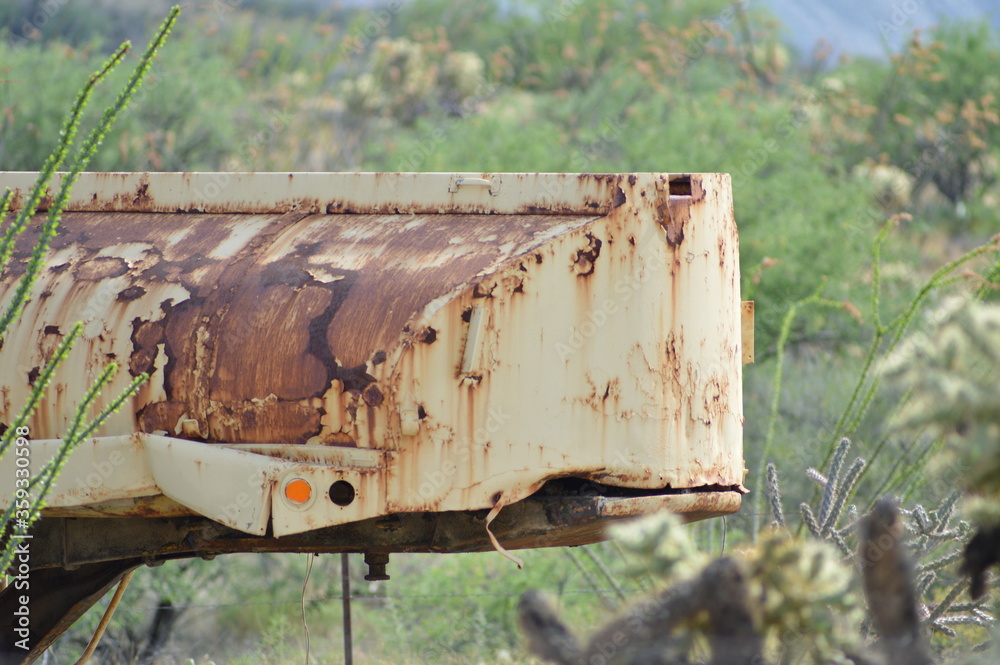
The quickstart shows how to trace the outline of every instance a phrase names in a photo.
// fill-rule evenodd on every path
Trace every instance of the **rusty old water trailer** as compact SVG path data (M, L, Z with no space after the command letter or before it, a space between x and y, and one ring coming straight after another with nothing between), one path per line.
M665 508L698 519L738 511L743 487L741 364L753 353L740 331L752 331L739 298L738 244L727 174L281 174L91 173L79 180L29 305L0 348L0 423L9 423L24 403L42 367L73 322L82 321L84 335L53 379L46 401L29 421L31 460L36 469L51 458L86 387L109 361L123 368L105 401L142 371L151 375L137 396L71 456L32 535L30 561L31 629L29 662L131 568L174 558L252 551L365 552L377 576L389 552L446 552L581 544L598 540L607 521ZM38 224L19 240L14 258L0 278L0 303L7 303L38 235ZM0 172L0 188L13 188L17 208L37 174ZM10 504L15 462L9 454L0 463L0 503ZM9 622L17 593L11 586L0 595L1 621Z

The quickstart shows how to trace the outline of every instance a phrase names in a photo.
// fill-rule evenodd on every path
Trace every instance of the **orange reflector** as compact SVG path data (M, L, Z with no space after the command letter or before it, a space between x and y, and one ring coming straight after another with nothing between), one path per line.
M286 484L284 489L285 495L291 502L302 504L308 502L311 497L312 488L308 482L300 478L296 478Z

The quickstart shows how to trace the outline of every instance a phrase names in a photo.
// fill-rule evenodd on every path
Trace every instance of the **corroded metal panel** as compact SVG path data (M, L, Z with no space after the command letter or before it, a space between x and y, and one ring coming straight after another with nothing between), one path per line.
M33 437L57 437L66 427L76 398L105 363L115 359L125 370L107 396L141 371L152 376L130 406L114 416L100 435L112 437L142 432L213 444L252 444L246 468L267 467L269 487L259 486L278 536L395 513L486 509L524 499L551 479L570 477L649 491L740 488L743 479L741 363L743 359L737 242L728 175L597 175L495 174L438 174L86 174L77 187L46 268L21 321L9 332L0 355L0 422L9 421L45 360L73 321L84 321L85 338L57 374L48 400L31 421ZM169 493L163 510L207 512L195 482ZM230 474L245 472L191 446L178 446L176 468L197 462ZM0 283L0 303L7 299L36 235L26 233ZM97 488L91 495L65 494L52 506L67 515L75 501L82 513L109 499ZM288 504L282 492L293 476L311 483L320 498ZM701 509L697 498L672 503L679 511L715 513L739 507ZM328 491L337 481L351 485L351 500L336 502ZM29 187L26 174L0 174L0 186ZM149 488L135 497L136 511L150 511ZM360 451L354 456L315 452L323 448Z

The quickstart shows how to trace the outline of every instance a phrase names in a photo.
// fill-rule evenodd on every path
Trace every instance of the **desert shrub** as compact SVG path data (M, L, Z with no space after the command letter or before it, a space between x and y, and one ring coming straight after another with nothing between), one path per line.
M105 139L105 149L96 154L89 167L96 170L217 170L224 156L235 151L239 145L238 118L255 116L261 111L248 109L241 99L247 93L238 80L228 75L226 65L218 58L206 58L191 40L165 54L157 71ZM8 170L38 170L44 161L48 143L58 132L62 109L57 100L63 99L62 92L86 75L101 59L100 54L88 49L56 48L33 45L13 48L0 42L0 64L5 112L0 118L0 163ZM93 103L103 107L114 100L108 88L95 91ZM123 76L111 75L108 82L115 86L123 84ZM43 68L47 75L39 77L31 73Z
M951 223L967 226L968 204L996 187L997 142L1000 134L1000 37L987 23L945 23L926 34L914 33L903 51L892 56L890 63L857 63L834 75L844 94L829 98L827 108L840 118L830 134L842 143L836 148L847 167L860 163L894 167L909 176L911 192L906 208L913 211L932 210L946 201L960 215L948 214Z

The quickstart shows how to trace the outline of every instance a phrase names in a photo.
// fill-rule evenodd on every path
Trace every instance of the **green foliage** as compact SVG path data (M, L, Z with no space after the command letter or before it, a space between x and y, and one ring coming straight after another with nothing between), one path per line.
M995 389L1000 365L1000 308L955 299L933 315L938 322L933 332L915 335L887 363L884 370L890 380L900 381L915 394L898 415L900 426L909 428L934 427L937 434L961 437L973 447L982 449L990 442L1000 440L1000 396ZM1000 467L988 471L977 464L970 467L987 474L1000 474ZM974 480L969 488L994 490L1000 487L984 487Z
M740 228L743 298L756 300L758 365L746 370L746 434L750 495L744 514L729 518L729 544L754 541L767 498L761 488L768 461L779 458L788 505L808 502L817 534L842 550L851 548L852 503L860 511L887 491L933 506L951 492L925 465L948 446L928 429L901 434L884 426L900 402L905 412L922 398L876 371L884 354L909 348L904 337L945 293L961 291L963 270L982 273L968 279L980 299L1000 298L1000 266L985 241L1000 225L996 189L998 40L986 25L948 25L916 38L890 62L831 63L821 70L792 61L773 20L743 4L584 0L533 2L418 0L368 10L313 12L267 0L199 6L113 129L91 164L99 170L164 170L719 171L732 173L736 216ZM512 582L502 561L487 554L449 559L393 557L400 570L389 586L371 591L388 597L355 605L361 648L391 660L491 659L516 645L508 596L393 599L393 595L509 589L611 585L591 555L617 577L625 562L611 550L592 548L576 554L530 553L528 577ZM62 91L96 67L115 39L147 25L157 3L120 3L99 11L69 3L28 41L0 38L0 163L4 169L39 170L64 113ZM261 565L241 558L222 568L235 580L262 579L257 589L244 584L205 624L230 627L245 641L266 633L274 662L291 659L301 645L296 603L271 626L272 599L296 599L301 567L268 556ZM608 599L576 595L571 607L582 623L602 618ZM721 550L719 522L690 527L701 550ZM751 551L768 546L776 560L811 541L784 541L765 532ZM0 24L19 30L29 2L14 2L0 9ZM842 461L831 469L842 436L851 436L864 467ZM952 594L948 573L923 596L928 608ZM338 606L332 601L309 612L336 629ZM927 553L923 566L955 555L942 549ZM910 519L945 520L940 506ZM103 107L115 101L96 87L91 100ZM338 590L332 581L316 591L333 599ZM811 466L827 471L810 479L797 470Z
M915 33L903 53L895 54L888 65L861 64L847 68L838 79L848 85L847 94L836 102L850 118L843 128L844 155L856 163L864 159L896 166L909 176L914 205L919 199L941 195L954 205L964 207L975 194L988 190L996 184L996 147L1000 132L1000 37L987 23L947 23L931 30L927 37Z
M10 258L16 238L29 224L57 169L67 164L67 171L62 174L48 209L39 238L17 287L0 320L0 343L11 325L21 314L44 262L50 242L57 232L62 211L68 201L74 182L89 163L120 113L125 109L146 75L154 58L180 13L176 6L161 26L113 104L109 105L75 154L71 152L84 110L96 86L124 57L131 45L124 43L101 68L93 74L81 90L65 119L58 143L44 163L35 184L0 241L0 271L5 267ZM117 371L117 365L111 362L101 373L80 401L70 426L56 455L29 479L18 482L15 500L0 519L2 533L9 536L24 536L38 518L46 496L70 453L136 392L148 376L140 374L94 418L87 417L95 401ZM39 375L28 401L0 436L0 456L8 451L12 443L27 435L26 423L44 396L54 371L65 358L83 327L78 322L65 337ZM6 571L12 562L17 541L8 537L0 555L0 571ZM0 212L7 213L10 201L9 190L0 201Z
M926 432L945 439L946 444L933 463L933 471L950 483L957 480L964 489L979 496L974 513L980 523L1000 522L1000 508L995 507L1000 496L1000 404L997 386L1000 379L1000 306L955 299L933 313L932 317L936 324L930 331L913 336L888 359L883 369L886 378L903 386L912 396L897 413L896 426L910 432Z
M874 330L856 377L853 390L830 427L824 447L823 466L836 454L838 438L859 435L882 387L882 375L877 371L879 358L895 352L914 320L933 294L955 284L954 274L962 267L997 250L997 244L990 242L979 246L940 267L929 277L892 318L885 320L882 275L882 251L891 231L905 215L891 217L875 236L872 245L872 269L869 316ZM850 305L821 297L822 285L813 294L791 305L786 311L777 339L777 355L773 376L772 396L763 449L759 458L757 478L763 477L765 465L769 461L779 418L779 405L783 395L784 361L788 339L794 319L804 307L812 305L854 308ZM907 465L900 464L903 458L898 459L872 496L872 502L883 493L894 489L894 484L907 477L914 488L913 477L922 468L925 457L921 455ZM889 436L880 434L881 439L872 452L869 463L879 459L888 446ZM754 501L755 515L759 517L764 496L758 494ZM887 416L901 403L905 407L909 396L904 396L896 406L889 408ZM934 446L933 442L924 446L925 455ZM858 481L869 469L859 469ZM760 521L755 518L753 529L755 533ZM860 312L854 311L860 319Z
M241 116L256 117L259 111L247 111L239 100L246 94L238 79L226 75L227 66L219 57L207 58L188 41L185 49L172 50L165 55L156 75L151 75L143 88L133 93L129 109L119 117L104 139L107 148L95 155L89 166L96 170L211 170L238 146L238 131L232 120ZM4 113L0 117L0 163L10 170L38 170L47 151L47 142L58 133L61 93L86 75L99 56L88 50L78 51L33 45L13 49L0 41L0 95L4 100ZM102 108L116 103L109 91L127 85L122 76L108 73L108 88L95 90L92 101ZM45 70L46 75L35 80L25 74L37 68ZM186 75L192 71L199 71L199 76Z

